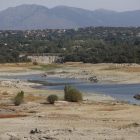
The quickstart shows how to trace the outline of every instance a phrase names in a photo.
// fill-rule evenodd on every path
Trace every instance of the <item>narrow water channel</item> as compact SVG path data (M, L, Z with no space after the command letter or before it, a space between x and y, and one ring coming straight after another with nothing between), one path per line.
M23 76L8 76L3 78L8 78L25 79L31 79L29 80L36 82L41 83L44 85L35 88L42 89L47 89L60 90L64 90L64 88L65 84L69 84L73 87L78 89L80 91L94 93L104 94L109 95L112 97L120 99L129 101L133 103L134 104L140 104L140 101L137 100L133 98L136 94L140 93L140 84L112 84L94 83L87 83L87 81L86 80L78 79L69 79L51 78L42 78L42 75L27 75Z

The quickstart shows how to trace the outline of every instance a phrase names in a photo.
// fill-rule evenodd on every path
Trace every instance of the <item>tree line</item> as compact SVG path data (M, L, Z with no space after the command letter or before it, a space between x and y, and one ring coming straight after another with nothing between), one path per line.
M26 58L28 56L20 57L20 53L62 53L65 62L70 61L75 61L73 62L81 61L85 63L106 63L110 62L115 63L140 63L140 27L126 27L128 28L122 27L88 27L86 28L80 28L76 30L72 29L64 30L43 30L21 31L0 31L0 63L24 62L30 62L31 60Z

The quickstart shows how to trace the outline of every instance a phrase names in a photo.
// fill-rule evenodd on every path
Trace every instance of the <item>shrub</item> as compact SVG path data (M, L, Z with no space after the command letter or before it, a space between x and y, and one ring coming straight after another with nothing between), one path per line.
M1 93L4 95L8 95L8 93L6 92Z
M67 89L66 87L66 85L64 90L65 92L64 97L66 101L74 102L78 102L83 100L83 96L82 93L75 88L71 88L69 85Z
M17 107L18 106L23 102L24 96L24 92L23 91L19 92L16 96L15 98L14 96L14 103Z
M68 90L72 89L71 88L70 84L69 86L68 84L68 88L67 85L65 85L64 92L64 97L65 101L68 101Z
M33 65L38 65L38 63L37 62L33 62Z
M58 101L58 96L56 95L51 95L47 97L47 102L48 100L49 104L54 104L55 101Z

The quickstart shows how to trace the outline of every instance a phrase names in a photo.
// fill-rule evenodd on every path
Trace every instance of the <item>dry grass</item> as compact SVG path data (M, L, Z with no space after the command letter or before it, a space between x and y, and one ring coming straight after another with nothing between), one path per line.
M8 95L0 94L0 98L9 98L15 96L13 95Z
M0 119L11 118L17 118L22 117L26 117L28 115L21 115L17 114L19 115L0 115Z
M128 108L122 107L124 108L118 107L112 107L110 108L100 108L99 111L113 111L126 110Z
M44 98L36 96L26 96L25 95L24 100L28 102L32 101L36 101L44 99Z
M79 64L83 64L83 62L67 62L65 63L64 64L64 65L68 65Z
M8 104L4 103L0 103L0 108L8 106Z
M124 66L122 67L107 68L103 69L100 70L110 71L111 70L125 72L132 73L136 72L140 72L140 66Z
M118 70L125 72L140 72L140 66L131 66L127 67L122 67Z
M33 65L33 63L7 63L5 64L0 64L0 67L21 67L25 68L34 67L40 67L38 66Z
M112 70L117 70L121 68L106 68L104 69L100 69L103 70L107 70L105 71Z
M20 71L24 70L28 68L40 68L40 66L36 66L31 63L8 63L4 64L0 64L0 71L3 72L16 71Z

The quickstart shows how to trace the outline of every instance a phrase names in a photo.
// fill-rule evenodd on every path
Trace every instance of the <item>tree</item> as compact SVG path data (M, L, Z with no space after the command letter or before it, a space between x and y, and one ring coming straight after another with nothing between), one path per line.
M82 101L83 100L83 96L82 93L75 88L71 88L71 87L69 84L68 87L65 85L64 92L64 97L65 101L76 102Z
M56 95L51 95L47 97L47 102L48 100L49 104L54 104L56 100L57 102L58 100L58 96Z
M14 99L14 103L17 107L18 106L23 102L24 96L24 92L22 91L18 93Z

